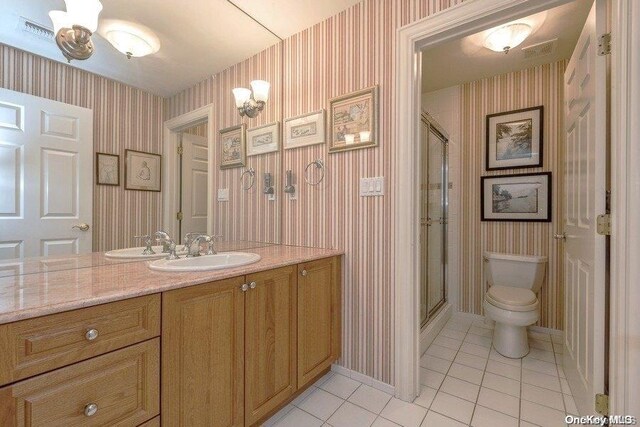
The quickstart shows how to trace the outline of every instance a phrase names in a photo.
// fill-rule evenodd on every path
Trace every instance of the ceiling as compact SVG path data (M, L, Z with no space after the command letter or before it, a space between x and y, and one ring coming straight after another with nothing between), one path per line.
M592 2L585 0L577 0L571 3L515 21L529 23L533 28L532 34L519 46L513 49L507 54L491 51L482 45L489 31L485 31L438 45L423 52L422 59L422 92L425 93L471 81L552 62L570 57L588 15ZM522 48L544 42L557 38L557 45L553 53L526 60Z
M232 2L225 0L101 0L104 7L99 19L114 19L130 21L144 25L156 33L161 43L160 51L153 55L129 60L98 34L92 36L96 49L94 55L86 61L73 61L70 65L164 96L170 96L231 66L277 43L280 39L296 33L339 12L361 0L324 0L320 2L303 0L236 0ZM53 39L41 37L23 30L23 18L50 29L52 25L48 15L49 10L65 10L64 0L1 0L0 5L0 42L61 62L66 62ZM267 27L270 31L245 14L243 10Z

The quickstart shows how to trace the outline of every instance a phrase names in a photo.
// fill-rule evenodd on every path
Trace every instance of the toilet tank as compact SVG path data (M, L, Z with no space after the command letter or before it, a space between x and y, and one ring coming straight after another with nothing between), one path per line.
M516 287L529 289L536 293L540 290L545 276L547 257L541 256L518 255L497 253L493 252L485 252L484 256L485 268L485 278L489 286L494 285Z

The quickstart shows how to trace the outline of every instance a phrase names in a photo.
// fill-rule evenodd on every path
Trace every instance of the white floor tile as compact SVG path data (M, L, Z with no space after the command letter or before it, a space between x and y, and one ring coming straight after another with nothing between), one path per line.
M479 385L476 385L451 376L447 376L441 386L439 390L452 395L466 400L475 403L477 399L480 387Z
M420 366L424 368L430 369L441 373L446 374L450 367L453 362L426 354L420 359Z
M557 365L557 371L560 378L565 378L566 380L566 375L562 367Z
M359 387L360 383L347 377L340 374L335 374L319 387L326 391L344 399L346 399Z
M311 386L296 397L291 403L295 406L297 406L303 401L312 393L318 388L314 385L312 386Z
M413 403L417 404L423 407L428 409L433 401L437 392L437 390L426 386L422 386L419 396L415 399Z
M564 345L562 344L557 343L553 342L552 344L553 344L554 353L556 354L556 359L558 355L562 355L564 352Z
M377 417L377 415L349 402L345 402L330 418L327 423L334 427L370 427Z
M551 342L551 338L550 334L534 331L528 331L528 337L531 339L539 340L544 341Z
M469 334L480 335L478 336L488 337L492 337L493 333L493 330L474 325L468 330Z
M291 404L288 404L271 417L271 418L264 423L263 423L261 427L271 427L273 426L288 413L295 407Z
M564 336L561 334L552 334L551 337L552 343L555 344L557 343L558 344L562 345L564 341Z
M563 394L573 395L569 385L567 380L565 379L567 378L559 378L560 382L561 390Z
M382 417L378 417L374 422L371 427L396 427L399 425L397 424L392 422Z
M500 354L494 349L492 347L489 357L489 359L498 361L499 362L519 367L521 366L521 359L516 359L508 358Z
M563 396L565 404L566 412L567 413L573 415L577 415L579 414L574 398L570 395L564 394Z
M565 412L564 404L562 394L560 393L528 384L522 384L522 392L521 399L553 408Z
M439 372L438 372L423 368L420 368L420 384L436 389L438 389L444 379L445 375Z
M407 427L416 427L420 425L427 412L426 409L418 405L412 403L408 403L395 398L392 398L384 409L380 415L385 418L400 425Z
M477 402L477 404L494 410L517 418L519 415L520 398L494 390L485 387L481 387Z
M482 386L488 388L508 394L520 398L520 382L501 376L487 372L484 376Z
M297 405L301 409L322 420L325 421L344 403L344 400L317 387L307 398Z
M446 348L452 349L457 351L460 347L462 343L462 341L460 340L454 339L441 335L440 335L434 340L433 344L439 345Z
M426 354L427 354L447 360L453 361L456 355L456 351L451 349L434 344L433 344L427 349Z
M448 394L441 391L439 391L436 396L431 406L431 411L434 411L466 424L470 423L474 407L474 403L465 400Z
M558 392L562 391L559 379L557 376L548 375L526 369L522 369L522 379L523 383L531 384L540 387L554 391Z
M275 424L278 427L318 427L322 426L323 422L298 408L294 408Z
M463 332L457 330L444 328L438 335L443 336L461 341L465 338L466 334Z
M384 392L364 384L362 384L350 397L348 401L364 408L374 413L379 414L386 405L392 396Z
M511 417L502 413L480 406L476 406L471 424L472 427L518 427L519 423L518 418Z
M467 342L463 342L462 346L460 347L460 351L481 357L487 358L489 355L490 349L479 345Z
M489 359L488 363L485 371L510 378L515 380L520 381L521 369L522 368L508 364Z
M554 409L523 400L521 402L521 413L520 418L525 421L544 427L565 427L564 419L565 417L565 413Z
M449 329L459 331L466 333L469 329L471 325L467 323L461 323L449 321L445 326L446 329Z
M526 369L549 375L556 376L558 375L558 371L555 364L535 359L528 359L526 358L522 360L522 365L523 369Z
M532 358L552 363L556 363L556 359L554 353L550 351L547 351L535 348L530 348L530 351L526 358Z
M483 375L483 371L478 369L472 368L462 364L453 363L449 370L448 375L460 379L479 385L481 384Z
M461 352L458 352L454 360L455 363L457 363L474 368L484 370L486 366L487 362L486 358L473 355Z
M551 341L545 341L538 339L530 338L529 340L529 344L531 348L535 348L547 351L549 351L553 352L553 347Z
M466 338L465 336L464 342L468 342L474 344L482 346L482 347L491 348L492 339L491 337L487 337L471 334L467 334Z
M467 425L438 413L433 411L429 411L424 420L421 427L466 427Z
M520 420L520 427L540 427L536 425L525 421L524 420Z

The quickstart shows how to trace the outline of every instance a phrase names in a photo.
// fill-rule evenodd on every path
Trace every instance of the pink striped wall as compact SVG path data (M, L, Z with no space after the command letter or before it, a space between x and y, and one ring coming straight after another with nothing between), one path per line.
M100 251L131 246L133 236L160 229L161 221L161 194L153 192L130 191L124 190L124 160L125 148L162 154L163 98L135 88L56 62L0 44L0 87L79 106L94 109L94 151L98 151L120 155L121 183L119 187L94 185L93 210L93 251Z

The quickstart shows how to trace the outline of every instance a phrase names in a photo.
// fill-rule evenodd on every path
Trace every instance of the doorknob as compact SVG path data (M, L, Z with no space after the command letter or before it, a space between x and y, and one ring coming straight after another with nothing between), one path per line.
M90 227L89 224L84 223L80 223L82 224L78 224L71 227L74 228L76 228L84 232L88 231Z
M566 241L567 237L566 232L561 233L563 234L556 234L552 237L557 240L561 240Z

